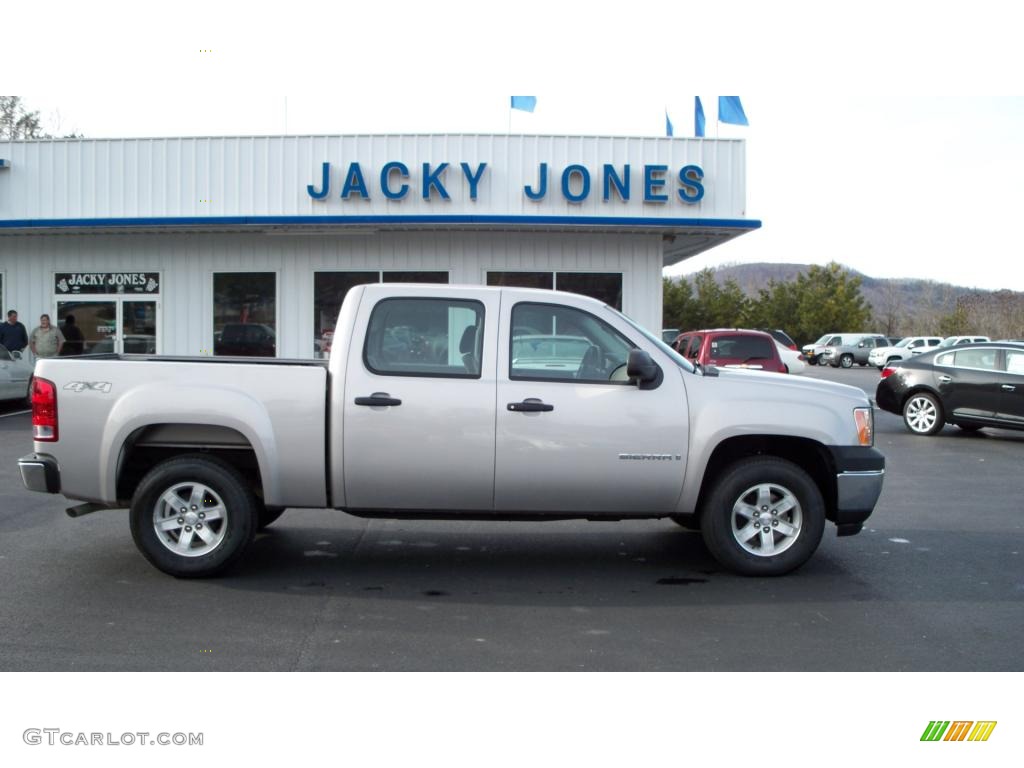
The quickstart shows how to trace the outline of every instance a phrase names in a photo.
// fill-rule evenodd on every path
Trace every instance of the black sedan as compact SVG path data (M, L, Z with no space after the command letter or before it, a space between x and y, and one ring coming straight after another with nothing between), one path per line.
M968 431L975 431L986 426L1024 430L1024 344L1010 343L983 343L958 346L952 349L927 353L884 369L876 391L876 402L881 409L903 416L908 430L919 435L934 435L948 422Z

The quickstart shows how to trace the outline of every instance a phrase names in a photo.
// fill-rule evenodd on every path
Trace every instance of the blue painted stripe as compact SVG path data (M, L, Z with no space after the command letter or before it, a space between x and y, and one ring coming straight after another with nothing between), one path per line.
M94 228L226 226L254 226L295 225L307 226L340 225L387 225L392 224L449 225L454 224L477 225L549 225L580 227L639 227L655 229L687 228L752 230L760 228L761 222L756 220L681 218L479 215L372 215L368 216L235 216L213 217L168 217L37 219L0 220L0 229Z

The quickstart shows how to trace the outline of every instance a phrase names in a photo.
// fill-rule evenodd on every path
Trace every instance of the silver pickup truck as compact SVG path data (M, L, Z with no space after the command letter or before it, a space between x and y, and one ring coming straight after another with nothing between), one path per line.
M667 518L701 532L717 561L741 575L780 575L801 566L816 550L828 519L842 536L858 533L881 493L885 459L873 446L873 411L861 389L770 373L696 368L647 331L607 305L580 295L513 288L380 284L354 287L343 301L329 361L107 355L39 360L31 388L34 453L18 460L25 487L85 502L67 510L72 517L107 508L129 508L131 535L150 563L175 577L209 576L240 558L255 533L288 508L335 508L360 517L501 520Z

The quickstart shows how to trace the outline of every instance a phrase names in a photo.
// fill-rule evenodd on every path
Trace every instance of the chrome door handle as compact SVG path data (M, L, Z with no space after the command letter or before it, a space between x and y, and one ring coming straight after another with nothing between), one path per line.
M399 406L403 402L399 399L390 397L387 393L378 393L380 392L364 397L355 397L355 404L361 406Z
M940 382L943 383L947 383L953 380L952 379L951 377L947 375L943 375L938 377Z
M1001 389L1005 391L1011 391L1009 392L1015 391L1015 386L1013 385L1003 384L1002 386L1001 384Z
M521 402L515 403L508 403L506 408L510 411L521 412L549 412L554 410L554 405L546 404L536 398L528 398Z

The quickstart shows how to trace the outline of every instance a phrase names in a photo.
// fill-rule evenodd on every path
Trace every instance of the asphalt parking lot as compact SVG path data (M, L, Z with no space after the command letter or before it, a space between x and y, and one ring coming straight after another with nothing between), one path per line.
M706 551L700 537L667 521L514 523L369 521L326 510L291 510L255 542L244 562L224 577L203 581L179 581L155 571L135 550L124 511L101 512L75 520L66 517L64 498L26 492L17 476L16 457L31 451L27 415L0 408L0 670L1020 670L1024 665L1024 568L1023 433L987 429L972 436L950 426L934 438L913 437L894 415L876 411L876 444L887 456L886 488L863 533L839 540L830 525L817 555L797 573L767 581L723 573ZM873 394L878 371L809 368L807 376L851 383Z

